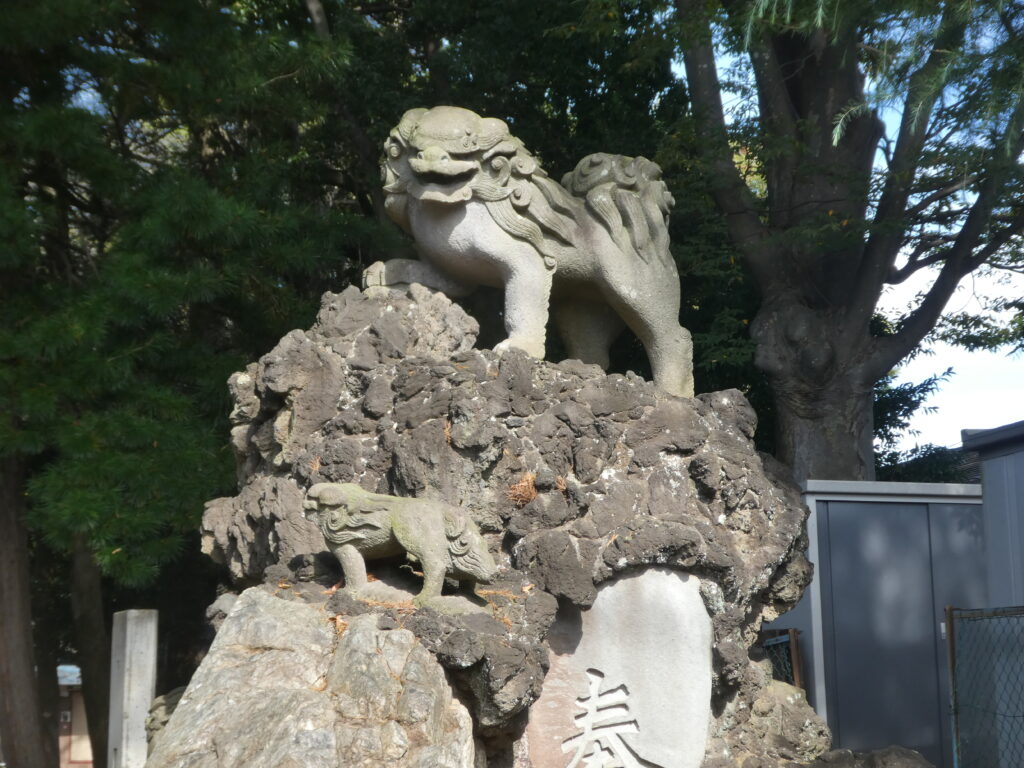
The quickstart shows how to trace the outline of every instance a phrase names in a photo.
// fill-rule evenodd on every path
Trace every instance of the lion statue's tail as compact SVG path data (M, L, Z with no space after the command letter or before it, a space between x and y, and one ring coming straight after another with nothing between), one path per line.
M584 157L573 171L563 177L562 186L573 195L584 199L591 214L602 223L622 252L639 260L655 273L663 273L666 278L678 279L674 262L670 253L667 217L675 202L662 179L659 166L645 158L596 153Z

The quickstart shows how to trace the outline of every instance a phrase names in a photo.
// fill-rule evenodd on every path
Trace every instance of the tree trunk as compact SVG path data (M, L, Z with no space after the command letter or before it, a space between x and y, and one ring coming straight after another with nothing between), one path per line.
M42 720L32 641L32 627L26 530L24 526L24 467L20 461L11 457L0 459L0 618L0 739L7 764L16 768L56 768L58 760L57 746L50 741Z
M787 388L776 386L776 456L792 468L795 479L799 482L809 479L824 480L874 480L874 457L872 441L873 411L872 393L841 393L825 391L812 398L793 398Z
M757 344L755 362L768 375L776 408L776 457L790 466L798 483L808 479L853 480L870 480L874 478L873 438L873 376L868 365L873 341L866 327L853 334L844 325L845 318L841 312L811 307L790 288L776 298L765 301L751 326L751 335Z
M90 739L92 747L94 768L106 768L107 755L110 670L110 640L103 603L101 573L93 558L86 536L77 533L73 541L71 592L72 614L82 674L83 695Z
M58 659L57 646L52 633L48 627L40 626L37 619L34 635L34 647L37 664L37 678L40 701L41 720L48 740L59 755L59 717L61 702L57 672Z

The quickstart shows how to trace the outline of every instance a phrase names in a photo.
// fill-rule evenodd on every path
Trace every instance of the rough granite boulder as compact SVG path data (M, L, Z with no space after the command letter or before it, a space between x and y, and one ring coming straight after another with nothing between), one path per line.
M713 630L712 712L706 766L727 755L731 765L769 765L812 760L828 748L827 731L802 699L774 694L769 672L751 651L761 624L796 604L812 573L804 556L806 507L778 464L752 447L756 416L740 392L724 391L687 399L666 394L635 375L611 375L577 361L546 363L511 349L503 355L473 348L477 323L443 295L414 284L408 291L372 298L354 288L325 296L316 323L307 331L291 331L272 351L231 378L233 443L238 461L240 493L208 504L203 521L203 550L227 566L240 587L267 581L282 597L311 604L351 626L355 619L408 630L440 662L471 713L492 765L509 764L525 711L540 693L548 661L545 636L560 606L590 607L602 583L653 564L697 576ZM476 591L485 610L460 616L413 608L406 602L357 600L347 593L322 594L340 575L315 525L302 517L303 491L321 482L353 482L372 492L443 500L473 517L499 567L498 581ZM371 574L397 584L406 576L399 565L369 563Z
M169 723L154 741L147 768L279 768L286 766L317 768L393 766L397 768L473 768L484 765L476 760L471 715L453 695L442 668L407 629L381 628L378 616L360 616L345 622L334 622L319 608L300 602L280 600L262 587L243 592L224 621L211 648L176 707Z

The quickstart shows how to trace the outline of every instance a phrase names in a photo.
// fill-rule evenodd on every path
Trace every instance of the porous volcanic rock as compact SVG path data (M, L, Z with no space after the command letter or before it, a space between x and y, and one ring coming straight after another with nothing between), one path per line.
M780 465L753 450L756 415L740 392L727 390L686 399L665 394L636 375L610 375L575 360L549 364L513 350L503 355L473 348L477 324L446 297L414 284L408 291L372 298L353 288L325 296L316 323L307 331L292 331L268 354L229 381L234 400L232 442L239 462L239 494L208 503L203 522L203 549L226 566L241 587L268 579L284 597L317 603L343 617L373 613L388 626L406 627L438 659L462 694L491 753L503 735L522 727L522 713L539 695L548 659L544 639L560 602L586 608L595 601L597 584L652 564L696 575L713 627L713 714L706 754L734 759L811 760L828 745L813 735L820 723L804 702L773 703L772 713L755 714L753 704L767 695L771 675L750 654L760 625L796 604L812 572L804 556L806 508ZM371 604L340 592L328 601L323 588L339 578L316 527L301 516L304 489L319 482L354 482L373 492L440 499L464 509L480 527L501 570L499 582L477 590L491 612L452 616L395 604Z
M812 768L935 768L932 764L919 753L913 750L897 746L891 746L884 749L869 753L855 753L848 750L837 750L823 755L812 764Z

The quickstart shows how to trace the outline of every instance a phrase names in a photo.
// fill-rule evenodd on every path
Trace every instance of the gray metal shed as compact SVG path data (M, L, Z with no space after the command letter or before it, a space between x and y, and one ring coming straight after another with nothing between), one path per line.
M984 493L983 510L988 562L988 604L964 607L987 607L996 608L1024 605L1024 420L997 428L984 430L962 430L963 449L977 452L980 456Z
M804 498L811 510L809 522L809 559L816 565L815 579L796 608L771 624L771 629L800 629L809 700L833 731L834 746L866 751L898 744L919 750L937 766L952 767L948 672L943 611L947 605L985 605L987 600L987 572L979 485L827 481L807 481Z
M769 628L800 630L807 698L833 730L835 746L867 751L896 743L918 749L937 766L952 768L954 764L944 607L995 609L1024 605L1024 425L1023 421L990 430L963 430L963 448L980 456L982 485L960 484L807 481L804 498L809 507L809 559L816 565L815 577L800 603ZM994 765L1016 767L1021 763L1000 758ZM996 728L1001 752L1005 728ZM1015 739L1020 720L1013 721ZM1012 652L1019 659L1022 649Z

